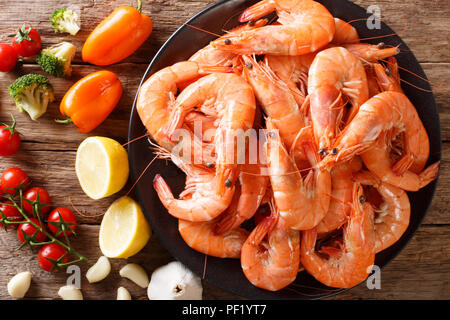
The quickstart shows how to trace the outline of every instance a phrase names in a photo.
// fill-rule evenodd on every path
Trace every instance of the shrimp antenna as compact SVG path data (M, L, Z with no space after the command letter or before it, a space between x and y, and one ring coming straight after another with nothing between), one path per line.
M154 161L158 159L158 155L155 155L155 156L144 169L139 176L132 186L126 194L126 196L128 196L134 188L144 175L147 171L150 166L154 163Z
M385 38L393 36L399 36L399 35L404 33L408 28L408 21L403 17L405 16L400 16L400 19L402 19L404 23L404 27L402 31L398 33L395 32L391 34L377 36L364 38L360 38L360 41L363 41L376 39ZM346 22L350 24L352 24L350 23L361 21L366 21L369 19L367 18L358 18L360 19L356 19L352 20Z
M231 30L226 30L227 26L228 23L235 17L239 15L243 15L241 14L245 11L244 10L240 10L236 12L231 15L225 22L222 26L222 31L226 33L227 33Z
M187 23L182 24L186 26L187 26L196 30L209 34L219 38L219 37L223 36L218 34L217 34L213 32L203 29L199 27L197 27Z
M101 216L102 216L107 212L99 213L101 214L91 215L86 215L82 213L77 209L79 208L76 208L72 201L70 195L69 198L69 202L74 210L79 215L86 218L93 218Z
M123 144L122 146L125 147L130 144L141 139L149 136L150 134L147 132L146 134L139 137L133 139Z
M436 86L432 82L425 78L407 69L400 66L398 66L399 69L408 73L426 82L431 85L436 87L438 89L442 86L443 82ZM408 82L402 79L399 79L403 82L409 85L422 91L431 93L432 91L433 90L424 89ZM381 61L387 64L395 64L387 60L382 59L379 61Z
M292 284L284 289L289 290L290 290L297 294L303 295L304 296L315 297L319 297L323 295L324 294L319 293L315 294L309 294L295 289L295 287L301 287L309 289L318 290L322 290L326 293L329 293L338 292L343 289L325 289L312 287L299 285L297 284Z
M206 276L207 261L208 255L205 254L204 263L202 278L204 280Z

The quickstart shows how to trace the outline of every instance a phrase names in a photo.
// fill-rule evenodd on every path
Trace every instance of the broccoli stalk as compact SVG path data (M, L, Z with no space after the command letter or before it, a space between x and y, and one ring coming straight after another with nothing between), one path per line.
M66 42L61 43L42 50L37 57L37 62L45 72L53 76L58 77L69 77L72 71L71 62L75 54L76 50L75 46L70 43Z
M78 15L73 11L69 9L56 9L52 14L50 21L55 32L59 32L61 33L66 32L72 35L76 35L80 29L77 23Z
M49 81L45 76L36 74L28 74L19 78L9 86L9 92L20 112L27 112L33 121L41 116L46 112L48 104L55 100L54 95L53 88Z

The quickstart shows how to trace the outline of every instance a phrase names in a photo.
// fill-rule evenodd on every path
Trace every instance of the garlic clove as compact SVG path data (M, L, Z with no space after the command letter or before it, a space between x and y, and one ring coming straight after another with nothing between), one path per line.
M153 273L147 291L149 300L202 300L202 294L203 290L202 286L201 279L195 275L181 263L177 261L173 261L168 264L158 268Z
M68 285L61 287L58 292L58 295L64 300L83 300L83 297L81 291L76 287L72 285Z
M9 295L14 298L23 298L27 292L29 288L30 287L32 274L28 271L24 272L22 272L15 275L8 283L7 287Z
M132 263L125 265L119 272L120 276L127 278L135 283L139 286L146 289L149 283L149 279L147 274L145 270L139 265L134 263Z
M117 291L117 300L132 300L129 292L126 288L122 287L119 287Z
M101 281L107 277L111 270L111 265L107 257L103 256L101 256L95 264L87 271L86 276L87 280L91 283L95 283Z

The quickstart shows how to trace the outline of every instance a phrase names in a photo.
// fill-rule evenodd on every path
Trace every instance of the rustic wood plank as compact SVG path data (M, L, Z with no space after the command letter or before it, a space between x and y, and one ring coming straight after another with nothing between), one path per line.
M450 226L423 226L412 240L396 259L381 271L381 290L370 290L363 284L332 299L450 299L450 289L448 280L450 275L450 249L448 245L450 238ZM85 299L115 299L117 287L123 286L130 290L133 299L147 299L146 290L138 287L126 279L122 279L118 273L121 267L130 262L138 263L144 267L149 275L158 267L173 260L154 235L144 250L127 260L123 259L110 259L113 268L108 278L98 284L89 284L85 278L85 273L101 254L98 247L98 226L81 225L79 229L77 238L73 241L75 248L92 260L90 263L79 264L82 276L81 288ZM21 250L13 250L18 244L15 233L0 231L0 257L3 262L3 271L0 277L0 288L5 288L8 281L16 273L27 270L31 271L33 275L32 285L26 299L58 299L57 292L60 286L64 285L69 275L65 274L50 274L40 269L37 263L36 256L28 248ZM204 299L241 299L241 297L223 291L204 281ZM0 289L0 299L10 299L6 290Z

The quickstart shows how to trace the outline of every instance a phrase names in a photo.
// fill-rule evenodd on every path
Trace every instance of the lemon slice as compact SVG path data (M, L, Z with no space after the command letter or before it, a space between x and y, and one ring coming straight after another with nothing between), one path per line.
M125 196L114 201L108 209L103 218L100 228L99 239L100 248L104 256L111 258L127 258L136 254L146 245L151 235L151 230L149 225L145 218L139 205L131 198Z
M91 198L95 200L107 197L119 191L123 188L127 181L129 173L129 165L127 152L120 143L112 139L104 137L89 137L82 142L78 148L76 158L76 173L80 184L84 192Z

